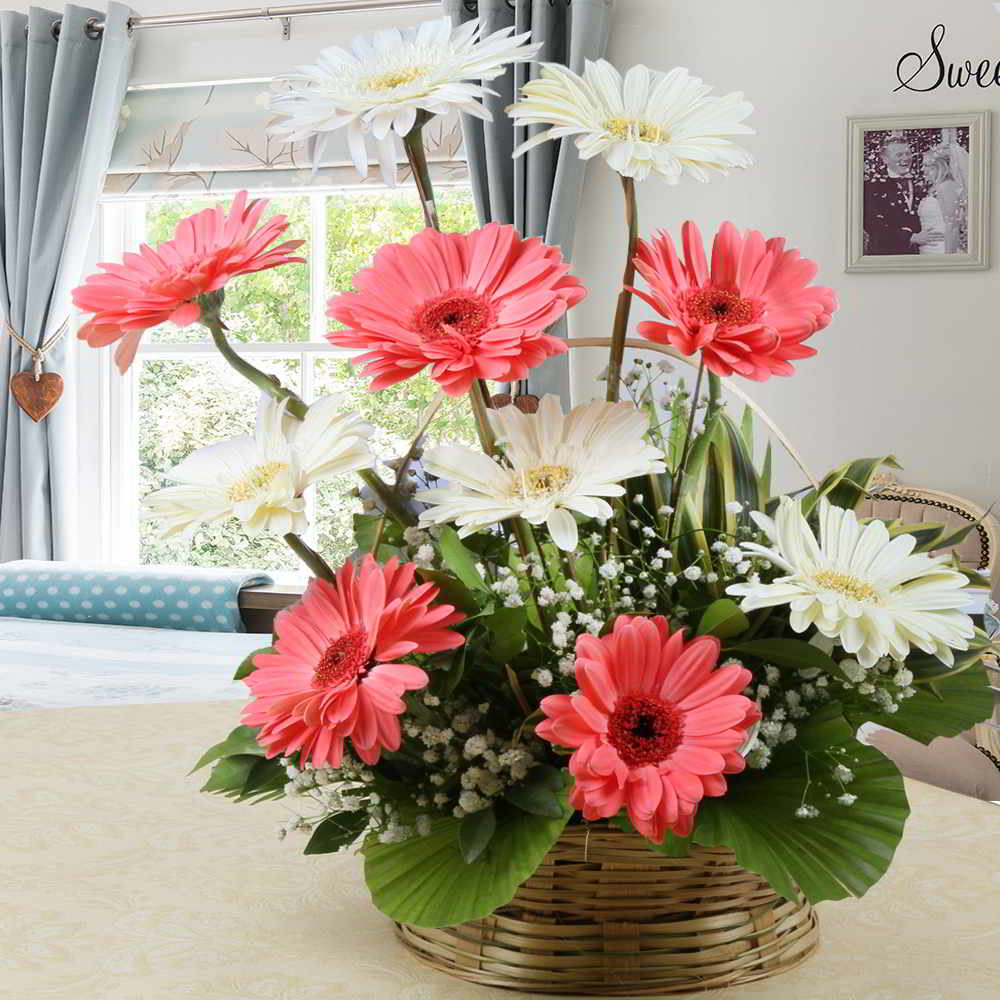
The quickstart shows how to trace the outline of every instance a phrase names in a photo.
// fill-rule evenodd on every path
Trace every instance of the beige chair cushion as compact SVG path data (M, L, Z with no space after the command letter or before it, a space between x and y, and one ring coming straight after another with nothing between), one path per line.
M867 741L892 760L904 776L966 795L991 801L1000 801L1000 770L982 753L975 746L967 735L950 738L938 738L926 745L889 729L881 728L868 734Z

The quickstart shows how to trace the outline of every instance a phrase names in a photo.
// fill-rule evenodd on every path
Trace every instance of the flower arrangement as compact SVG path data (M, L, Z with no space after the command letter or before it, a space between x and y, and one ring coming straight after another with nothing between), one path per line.
M724 845L782 895L815 901L863 894L888 868L909 808L894 764L854 737L862 722L879 721L921 741L959 732L990 714L982 660L991 642L962 610L970 575L946 551L961 539L940 526L859 519L854 510L887 455L850 461L789 496L771 492L771 444L760 460L753 405L735 418L722 398L727 379L789 376L838 307L832 290L813 284L817 266L777 238L723 224L709 257L693 222L680 232L681 255L668 232L639 240L635 181L654 174L672 183L750 166L750 155L732 143L752 108L737 93L720 98L681 68L662 75L639 65L622 75L602 61L579 74L545 65L509 111L519 123L550 126L525 144L572 136L582 157L602 156L623 181L628 239L624 277L612 328L605 399L565 409L553 396L533 407L493 406L485 380L516 380L568 345L545 331L586 294L558 249L494 223L468 235L440 233L420 138L427 117L453 107L486 115L468 78L487 79L535 52L523 40L437 21L406 35L389 31L298 71L294 91L274 101L289 135L346 127L362 168L366 133L377 139L383 164L396 163L392 134L401 136L424 205L427 228L405 245L386 245L329 308L332 344L354 348L373 392L427 369L444 394L466 397L476 419L481 449L444 445L422 451L419 437L389 475L373 466L368 427L331 397L308 403L239 356L225 339L224 285L248 270L297 264L281 217L262 222L264 205L238 195L228 216L215 209L182 222L174 240L106 266L73 293L78 306L94 314L79 335L96 347L119 340L118 365L127 368L143 330L163 320L205 324L225 358L263 393L256 434L203 448L173 471L177 484L146 499L170 533L229 518L283 535L313 574L301 602L278 614L272 643L238 667L251 697L239 726L197 762L213 769L204 789L242 801L283 799L292 811L281 832L303 831L308 855L360 845L373 902L398 922L441 927L484 916L509 901L569 825L604 820L645 837L650 851L680 858L695 847ZM348 470L358 471L373 502L355 517L356 558L333 568L303 541L305 488ZM623 364L632 297L646 300L662 318L638 324L638 333L698 372L690 390L668 362ZM420 463L422 490L404 471Z

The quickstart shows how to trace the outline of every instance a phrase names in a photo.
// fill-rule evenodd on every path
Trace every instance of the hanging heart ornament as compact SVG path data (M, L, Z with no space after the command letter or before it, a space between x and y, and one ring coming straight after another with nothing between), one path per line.
M36 423L44 419L53 409L63 394L64 384L62 376L53 372L44 372L43 367L45 357L67 330L69 320L68 316L51 336L37 347L25 340L5 318L3 325L7 332L22 349L30 354L33 360L32 370L16 374L10 378L10 390L19 407Z
M53 372L44 372L37 376L30 370L13 375L10 380L10 390L19 407L37 423L44 419L56 405L64 391L64 382L62 376Z

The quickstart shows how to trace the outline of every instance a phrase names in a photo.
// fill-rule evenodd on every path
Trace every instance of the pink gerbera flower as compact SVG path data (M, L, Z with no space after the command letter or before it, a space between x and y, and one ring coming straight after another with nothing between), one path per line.
M299 751L301 761L338 767L342 759L345 739L349 737L358 756L369 765L377 762L382 749L397 750L402 742L398 716L404 711L403 692L425 688L429 676L419 667L397 661L413 653L432 653L461 646L465 637L449 628L466 617L447 604L431 605L439 590L431 584L414 585L414 565L391 559L381 566L368 554L359 569L349 562L342 567L334 584L313 578L300 602L276 617L276 652L255 657L256 669L244 679L256 699L244 709L243 722L259 729L257 740L273 756Z
M121 340L114 359L123 373L133 362L143 331L167 321L186 327L202 316L198 296L221 289L236 275L261 271L292 262L304 262L304 258L290 256L304 241L294 240L271 246L289 228L286 216L278 215L256 228L268 203L266 199L247 202L247 191L237 193L227 216L221 205L194 214L179 223L174 238L159 244L154 250L144 243L137 253L126 253L122 264L99 263L104 272L92 275L71 293L75 306L94 315L78 332L78 336L94 348Z
M538 735L554 743L575 749L568 766L575 779L569 802L589 820L612 817L625 805L634 828L653 842L662 842L668 829L683 837L691 833L698 804L704 795L723 796L727 787L723 774L742 772L745 762L739 751L760 714L757 704L741 694L751 679L750 671L734 663L716 669L720 646L718 639L706 635L685 643L681 629L671 634L663 616L650 619L619 616L611 633L601 638L586 634L577 639L575 672L582 694L546 696L540 706L548 718L535 728Z
M535 238L522 241L513 226L492 223L468 234L444 233L425 228L407 244L388 244L377 251L372 265L354 277L355 291L331 298L327 315L348 327L326 335L333 345L366 350L356 361L365 364L364 375L373 376L372 391L396 384L430 365L432 378L451 396L466 393L475 379L519 380L548 357L566 351L565 341L543 332L586 295L584 287L571 275L560 251Z
M650 285L651 293L632 289L670 322L648 321L639 324L639 332L652 341L669 344L687 356L700 350L707 369L723 377L735 373L761 382L773 375L791 375L795 369L790 362L814 355L816 351L802 342L827 325L838 305L833 289L810 285L819 268L796 250L785 250L784 238L765 239L758 231L740 232L731 222L724 223L715 237L710 268L697 225L689 221L682 226L684 261L679 259L671 235L661 231L650 243L640 241L635 260L637 270Z

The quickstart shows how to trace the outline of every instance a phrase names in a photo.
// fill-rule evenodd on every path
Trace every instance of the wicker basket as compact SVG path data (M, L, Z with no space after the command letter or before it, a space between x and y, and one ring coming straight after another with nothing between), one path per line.
M795 967L811 954L818 944L817 919L806 901L788 901L776 895L762 878L740 867L727 848L696 848L689 858L666 858L652 851L641 838L602 824L568 827L535 873L519 889L513 900L486 918L447 928L427 928L397 923L397 932L405 946L419 959L438 970L477 984L551 994L618 995L676 994L734 985L769 977Z

